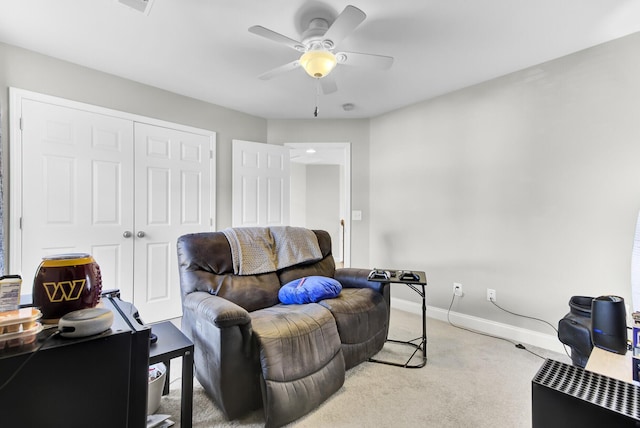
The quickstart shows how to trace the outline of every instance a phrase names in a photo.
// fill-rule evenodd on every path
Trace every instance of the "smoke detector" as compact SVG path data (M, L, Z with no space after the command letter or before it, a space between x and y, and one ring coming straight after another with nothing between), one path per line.
M117 2L127 6L145 14L145 15L149 15L150 10L154 1L155 0L116 0Z

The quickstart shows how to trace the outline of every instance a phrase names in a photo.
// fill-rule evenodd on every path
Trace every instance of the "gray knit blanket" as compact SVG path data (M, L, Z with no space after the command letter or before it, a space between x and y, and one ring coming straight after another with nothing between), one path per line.
M301 263L319 260L323 257L315 233L305 228L288 226L276 226L272 227L252 227L228 228L221 231L230 243L233 264L234 274L239 275L251 275L272 272Z

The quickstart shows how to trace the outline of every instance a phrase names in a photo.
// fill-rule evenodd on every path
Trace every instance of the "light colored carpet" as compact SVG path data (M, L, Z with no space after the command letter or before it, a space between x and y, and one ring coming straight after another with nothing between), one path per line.
M544 360L505 341L488 337L459 329L439 320L427 319L427 363L424 368L409 369L368 362L363 363L347 372L344 386L313 412L292 423L291 427L435 427L439 428L456 427L492 428L501 427L531 427L531 381ZM265 425L262 411L256 411L239 420L226 421L196 380L194 387L193 426L198 428L211 427L257 427ZM393 309L392 313L390 338L408 340L421 335L420 316ZM169 413L179 427L180 381L173 379L170 394L162 398L159 413ZM412 353L412 348L389 343L375 358L401 360ZM544 357L571 363L569 356L528 346L529 350ZM172 365L172 374L179 372Z

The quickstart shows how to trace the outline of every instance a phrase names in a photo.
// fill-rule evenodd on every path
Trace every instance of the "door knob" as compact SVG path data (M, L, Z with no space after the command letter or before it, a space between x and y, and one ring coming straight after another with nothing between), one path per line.
M132 236L132 232L130 231L126 231L123 233L123 237L126 238L130 238Z
M143 238L145 236L145 232L143 231L138 231L140 232L136 232L138 233L136 234L138 238Z

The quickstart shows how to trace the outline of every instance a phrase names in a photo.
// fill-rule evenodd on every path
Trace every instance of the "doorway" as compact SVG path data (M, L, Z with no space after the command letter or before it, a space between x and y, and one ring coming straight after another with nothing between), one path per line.
M350 143L284 143L290 150L291 186L290 201L290 225L326 230L331 236L336 267L350 267L351 217L351 174Z

